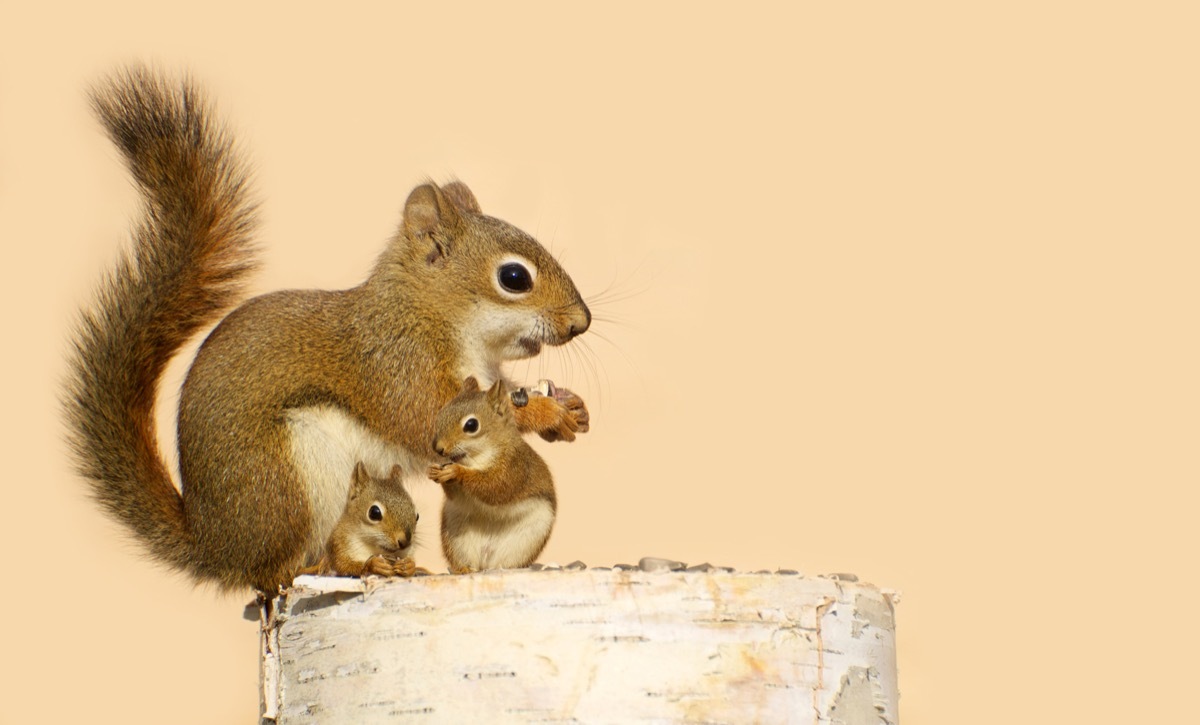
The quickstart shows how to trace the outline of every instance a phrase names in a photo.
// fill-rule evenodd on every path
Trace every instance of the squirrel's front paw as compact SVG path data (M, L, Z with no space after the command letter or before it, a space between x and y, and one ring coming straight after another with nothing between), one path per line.
M566 388L554 388L553 398L565 407L568 415L572 417L576 425L574 432L579 433L587 433L590 426L590 417L585 403L581 397Z
M565 389L552 387L544 394L538 393L529 396L527 405L512 408L519 427L523 432L534 431L547 441L573 441L578 433L588 431L590 421L586 406L581 398L570 391Z
M440 484L450 483L458 478L459 468L458 464L454 463L448 463L439 465L431 465L428 470L427 474L430 479Z
M553 418L550 425L538 431L540 436L547 441L574 441L577 433L587 432L589 419L586 407L581 398L569 391L559 388L553 397L545 399L555 408ZM559 393L564 394L562 400Z
M409 557L394 561L393 568L394 576L407 577L411 577L417 573L418 569L415 564L414 558Z
M428 573L428 571L417 567L413 558L409 557L399 559L383 554L376 554L369 558L363 566L362 576L374 575L388 577L411 577L419 572Z
M364 564L362 572L362 576L374 575L387 577L394 576L396 560L381 554L375 554L368 559Z

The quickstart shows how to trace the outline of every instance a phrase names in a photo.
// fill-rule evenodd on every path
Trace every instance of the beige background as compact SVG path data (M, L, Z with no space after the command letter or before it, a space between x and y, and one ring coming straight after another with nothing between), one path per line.
M105 71L134 58L190 70L209 87L255 162L264 206L264 269L254 289L350 286L362 278L395 224L406 192L425 177L465 179L487 210L539 235L563 260L603 321L574 348L512 370L521 379L549 375L586 394L595 430L575 445L540 446L557 474L562 514L544 560L614 564L651 554L737 566L851 572L905 594L899 611L902 712L905 723L1178 722L1194 714L1198 635L1194 625L1198 432L1197 255L1199 168L1196 13L1154 3L1008 3L966 11L961 3L814 3L815 7L598 4L585 11L528 3L520 12L423 3L396 10L256 9L212 1L172 10L153 3L8 4L0 15L0 236L4 251L4 459L8 469L0 511L3 722L255 723L256 626L239 618L247 596L222 597L159 570L89 502L65 463L55 399L70 320L120 246L137 203L117 157L89 115L83 90ZM163 395L168 412L185 368L174 366ZM428 528L422 557L437 563L436 533ZM419 483L423 506L436 508L435 491ZM92 593L87 610L70 591Z

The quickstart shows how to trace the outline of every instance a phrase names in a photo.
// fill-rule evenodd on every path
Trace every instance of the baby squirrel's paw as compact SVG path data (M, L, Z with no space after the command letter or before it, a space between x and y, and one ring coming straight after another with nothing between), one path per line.
M404 577L411 577L417 573L418 569L415 564L414 558L407 557L395 561L393 565L394 575Z
M452 482L458 478L459 468L458 464L454 463L440 464L431 465L428 470L428 477L432 480L440 484L444 484Z
M395 575L395 568L396 560L392 559L381 554L377 554L370 557L364 564L363 569L362 576L375 575L387 577Z

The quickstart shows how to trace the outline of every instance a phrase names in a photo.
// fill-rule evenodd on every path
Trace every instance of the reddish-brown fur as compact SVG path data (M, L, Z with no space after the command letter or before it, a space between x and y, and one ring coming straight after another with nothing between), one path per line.
M192 83L172 84L143 69L117 75L94 94L95 109L126 159L146 201L145 214L135 226L132 255L123 257L80 322L64 403L79 469L106 510L135 531L156 558L199 579L228 587L276 588L306 564L304 544L314 526L314 510L289 446L288 414L297 410L323 406L357 422L385 444L426 458L433 415L458 391L464 359L458 334L480 299L534 311L545 320L543 344L561 344L587 329L591 316L567 274L534 239L509 224L481 213L472 192L460 183L419 185L407 199L401 225L366 281L354 289L282 291L251 299L224 318L200 348L182 389L178 425L181 491L176 489L159 452L154 429L154 402L163 368L187 340L220 317L239 298L245 274L253 267L254 204L248 198L246 168ZM583 402L573 396L565 401L543 401L517 412L518 425L549 439L569 440L588 427ZM493 290L491 261L500 253L518 254L537 263L538 287L520 301L503 299ZM485 363L498 371L499 359Z

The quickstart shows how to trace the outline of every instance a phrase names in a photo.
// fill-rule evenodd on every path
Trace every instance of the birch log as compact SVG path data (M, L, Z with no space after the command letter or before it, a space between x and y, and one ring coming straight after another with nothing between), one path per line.
M441 575L404 579L302 577L278 597L262 602L262 714L265 723L522 722L538 721L775 722L852 725L890 725L898 722L893 597L870 585L829 577L719 571L590 570L509 570L462 576Z

